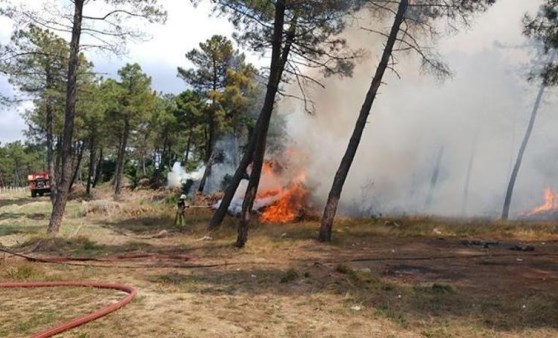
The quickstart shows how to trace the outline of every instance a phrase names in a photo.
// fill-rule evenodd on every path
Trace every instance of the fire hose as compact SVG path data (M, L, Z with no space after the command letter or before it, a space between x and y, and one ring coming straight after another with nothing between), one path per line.
M128 295L116 303L111 304L89 314L68 321L51 328L36 333L31 337L36 338L47 338L84 324L102 317L121 308L131 302L136 295L137 291L134 287L120 284L115 284L100 282L70 281L64 282L14 282L0 283L0 288L18 288L73 287L89 287L105 289L111 289L126 292Z
M0 283L0 288L26 288L49 287L89 287L122 291L128 293L126 297L115 303L102 308L94 312L58 325L55 327L44 330L33 335L32 337L37 338L49 337L79 326L102 317L123 307L132 301L136 295L137 291L134 287L120 284L115 284L99 282L72 281L74 282L10 282ZM45 263L63 264L74 265L71 261L97 261L106 262L123 259L127 260L129 259L155 257L171 259L188 260L187 257L180 255L152 255L148 254L126 255L119 255L102 259L91 258L59 257L40 258L14 252L0 246L0 251L11 255L20 257L30 261ZM483 257L507 257L514 256L517 254L476 254L474 255L456 255L434 256L412 257L358 257L347 260L335 260L325 261L322 263L329 264L344 262L387 261L401 261L449 259L473 259ZM179 267L183 268L209 268L241 264L240 262L224 262L226 263L206 264L193 264ZM532 253L528 256L556 256L556 253ZM166 266L157 265L158 269ZM263 264L274 264L272 261ZM88 263L87 266L95 266ZM169 266L176 268L177 266Z

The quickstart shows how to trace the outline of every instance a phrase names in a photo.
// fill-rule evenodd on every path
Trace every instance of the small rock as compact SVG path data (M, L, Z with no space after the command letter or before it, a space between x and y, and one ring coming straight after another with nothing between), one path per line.
M256 278L257 276L253 274L252 273L251 278Z
M169 236L169 232L167 230L163 230L161 231L152 237L155 238L164 238Z
M370 273L372 272L370 268L363 268L358 271L365 273Z
M435 233L436 235L440 235L443 233L441 231L436 228L433 229L433 233Z
M521 262L523 262L523 259L521 258L516 258L516 261Z
M287 233L283 233L282 235L281 233L281 238L285 238L287 235Z
M351 310L355 311L359 311L363 308L361 306L357 305L354 306L353 307L352 305Z

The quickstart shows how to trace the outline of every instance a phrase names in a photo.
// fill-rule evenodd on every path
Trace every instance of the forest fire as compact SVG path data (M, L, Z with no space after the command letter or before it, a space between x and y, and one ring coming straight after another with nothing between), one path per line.
M291 149L272 160L265 161L262 168L261 176L257 195L251 211L258 213L260 222L273 223L285 223L299 220L302 216L308 213L308 203L309 192L306 186L306 175L304 171L304 162L299 153ZM241 182L228 208L229 214L238 215L241 213L244 199L244 195L248 185L248 180L244 178ZM213 208L218 208L221 202L220 201L213 205ZM246 173L251 174L251 167L249 166Z
M258 194L258 199L272 197L273 202L263 208L259 219L261 222L276 223L285 223L295 221L300 215L306 204L306 200L308 196L308 191L304 184L305 178L305 174L301 173L290 179L285 187L280 182L285 181L285 177L281 175L283 171L281 167L277 168L273 166L272 162L265 162L262 172L263 178L268 183L263 185L263 189ZM271 183L271 188L264 188Z
M259 218L260 222L275 223L285 223L297 220L300 216L301 211L304 209L307 196L308 196L308 192L302 183L294 183L284 190L279 193L279 199L270 205L265 207Z
M558 193L548 186L544 191L544 203L541 205L528 212L526 216L531 216L548 213L558 211Z

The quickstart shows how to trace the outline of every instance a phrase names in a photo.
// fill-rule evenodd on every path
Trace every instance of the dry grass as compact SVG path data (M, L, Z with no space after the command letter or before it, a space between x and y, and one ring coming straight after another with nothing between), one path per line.
M107 267L32 264L0 254L0 281L46 280L92 280L128 283L139 288L139 297L125 308L104 318L61 335L65 337L110 337L119 336L152 337L525 337L553 337L558 335L558 271L555 264L558 241L556 224L544 223L473 221L421 218L381 219L341 219L335 224L333 245L323 245L315 241L318 223L314 222L281 225L257 224L251 228L249 242L244 250L234 248L234 219L229 219L220 231L208 234L205 227L212 213L203 209L190 209L185 227L173 226L173 206L162 192L140 191L113 203L108 192L96 192L100 200L71 202L61 235L55 238L43 235L48 220L38 216L49 211L48 199L31 200L19 195L0 203L0 243L21 250L35 248L34 255L103 257L122 253L181 254L192 258L188 263L163 258L117 261ZM68 290L1 291L0 299L0 336L24 336L40 328L114 300L117 295L96 290ZM502 245L487 248L461 244L464 240L497 241ZM535 246L535 252L508 251L508 245L520 242ZM223 266L205 269L188 269L186 264L227 263ZM168 232L166 237L154 238L162 229ZM209 234L212 240L200 240ZM434 258L453 255L458 258Z

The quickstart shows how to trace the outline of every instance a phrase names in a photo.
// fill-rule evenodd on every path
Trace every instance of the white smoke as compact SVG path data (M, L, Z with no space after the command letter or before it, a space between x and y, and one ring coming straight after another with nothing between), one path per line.
M205 171L205 166L202 166L192 172L186 172L184 168L181 166L180 162L175 162L172 169L167 176L167 186L170 188L181 188L183 184L184 184L189 180L196 182L201 180Z
M530 56L525 48L500 48L522 45L526 42L521 33L521 18L524 12L537 10L540 1L512 0L498 3L473 23L473 29L445 39L438 45L443 57L455 73L454 77L442 83L420 72L420 63L415 57L404 55L396 59L401 80L393 73L387 74L373 107L361 142L342 194L340 212L348 214L408 214L423 213L450 216L498 216L501 210L512 165L529 118L538 85L526 81ZM328 78L323 80L327 88L313 90L311 94L317 107L315 116L306 115L297 103L282 101L279 110L288 116L288 130L297 147L308 156L308 175L311 179L314 198L323 206L335 174L347 145L385 41L360 30L353 30L348 37L350 46L367 48L371 55L356 67L354 76L349 79ZM557 100L550 90L546 96L546 104L542 107L516 184L512 207L516 216L540 203L544 186L556 184L558 173L558 138L554 132L558 127L558 116L552 112L551 105ZM438 152L443 148L437 182L431 193L431 182ZM468 197L464 197L466 175L472 153L473 158ZM429 193L433 200L428 203Z

